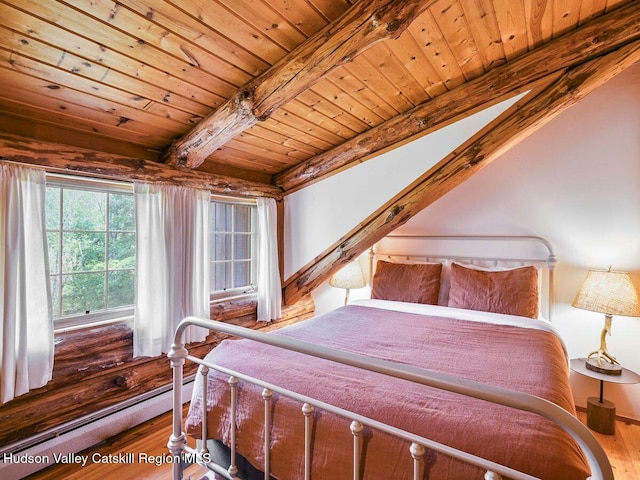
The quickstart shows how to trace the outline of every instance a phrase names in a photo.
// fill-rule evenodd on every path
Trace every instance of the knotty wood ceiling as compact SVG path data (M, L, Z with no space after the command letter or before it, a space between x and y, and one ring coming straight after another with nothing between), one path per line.
M293 58L296 48L336 21L356 4L354 0L0 0L0 130L11 134L142 159L165 161L171 146L243 89L282 61ZM258 182L277 184L284 173L393 118L546 44L561 35L577 29L590 20L628 4L627 0L439 0L431 2L391 2L387 4L420 3L427 6L398 37L380 41L334 68L315 83L215 149L196 169ZM486 101L493 100L491 91L487 90Z

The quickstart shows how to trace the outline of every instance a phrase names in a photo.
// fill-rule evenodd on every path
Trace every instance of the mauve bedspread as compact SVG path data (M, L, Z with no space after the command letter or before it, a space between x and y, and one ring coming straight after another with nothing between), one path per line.
M246 340L229 340L223 342L208 355L209 361L244 373L512 467L543 479L584 480L590 473L578 447L563 430L547 420L531 414L342 365ZM540 396L574 413L565 353L558 337L548 331L400 312L355 305L350 305L316 318L279 330L277 334L463 377ZM274 394L271 463L272 476L282 480L303 479L303 441L304 423L300 403ZM350 421L316 409L314 424L312 478L331 480L352 478L352 438L349 428ZM376 431L365 430L363 479L389 479L412 478L412 461L407 442ZM259 468L263 468L263 409L261 389L241 382L239 387L238 430L238 452ZM229 444L229 389L226 376L209 373L209 435ZM425 479L482 479L484 472L443 455L427 451ZM198 438L202 399L195 396L184 428L188 434Z

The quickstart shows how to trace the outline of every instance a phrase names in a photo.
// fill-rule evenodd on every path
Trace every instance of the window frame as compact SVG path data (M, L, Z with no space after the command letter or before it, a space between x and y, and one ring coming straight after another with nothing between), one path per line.
M250 221L251 231L249 232L250 238L250 278L251 282L249 285L214 291L212 283L210 286L210 302L214 303L255 294L257 291L257 264L258 232L257 203L256 199L226 196L222 195L212 194L210 201L210 209L214 208L214 203L221 203L230 205L251 206L251 217ZM214 223L212 220L208 230L211 238L209 266L210 280L213 276L211 271L217 261L213 259L213 236L217 233L234 234L240 232L216 232ZM233 246L234 242L232 237L231 245ZM230 224L234 225L233 218ZM236 260L229 260L232 263Z
M135 306L135 298L134 305L120 307L88 313L82 313L61 316L54 319L54 332L58 333L82 328L86 328L120 322L132 322ZM53 173L46 173L46 187L60 188L60 193L65 189L71 189L104 193L113 193L120 194L124 193L133 197L133 184L129 182L89 177L79 177ZM54 276L62 277L62 252L61 248L63 227L61 223L56 230L46 229L47 233L52 232L58 232L60 236L58 247L60 250L57 268L57 273L51 273L51 267L49 274L50 279ZM109 274L108 259L109 226L108 223L105 227L105 269L97 271L106 275L105 295L108 294L108 278ZM63 214L62 205L62 195L60 195L61 206L60 211L60 222ZM137 236L137 226L134 226L133 234ZM62 302L62 291L60 288L59 301ZM135 266L133 270L135 276Z

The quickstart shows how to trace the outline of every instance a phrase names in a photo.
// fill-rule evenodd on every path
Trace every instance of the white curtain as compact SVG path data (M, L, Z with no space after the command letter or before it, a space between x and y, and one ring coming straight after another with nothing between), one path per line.
M134 323L134 356L157 356L170 350L175 330L180 320L191 315L210 319L209 296L209 215L210 195L208 191L156 184L135 183L134 188L136 210L137 250L136 273L136 301ZM204 341L208 330L198 327L191 327L186 331L185 342Z
M0 306L3 320L0 324L0 402L4 403L35 388L45 385L52 377L54 346L45 216L45 195L46 191L45 172L6 164L1 164L0 169Z
M258 296L257 321L270 321L281 317L281 285L278 262L277 233L277 212L275 200L270 198L257 198L258 226L258 255L257 276Z

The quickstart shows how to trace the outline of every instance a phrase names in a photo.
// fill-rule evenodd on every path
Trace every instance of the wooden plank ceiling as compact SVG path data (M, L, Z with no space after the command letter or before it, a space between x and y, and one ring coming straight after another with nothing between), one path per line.
M497 99L493 89L487 87L474 105L466 105L449 118L441 114L452 106L447 94L465 97L461 88L583 26L634 2L627 0L438 0L409 2L397 0L179 0L0 0L0 131L41 142L63 144L122 157L172 163L210 180L212 174L265 184L277 191L292 191L348 164L317 172L317 165L350 152L348 162L366 157L404 138L395 136L357 151L368 131L374 132L426 105L434 105L430 114L445 124ZM403 128L405 138L433 128L424 117L414 129Z

